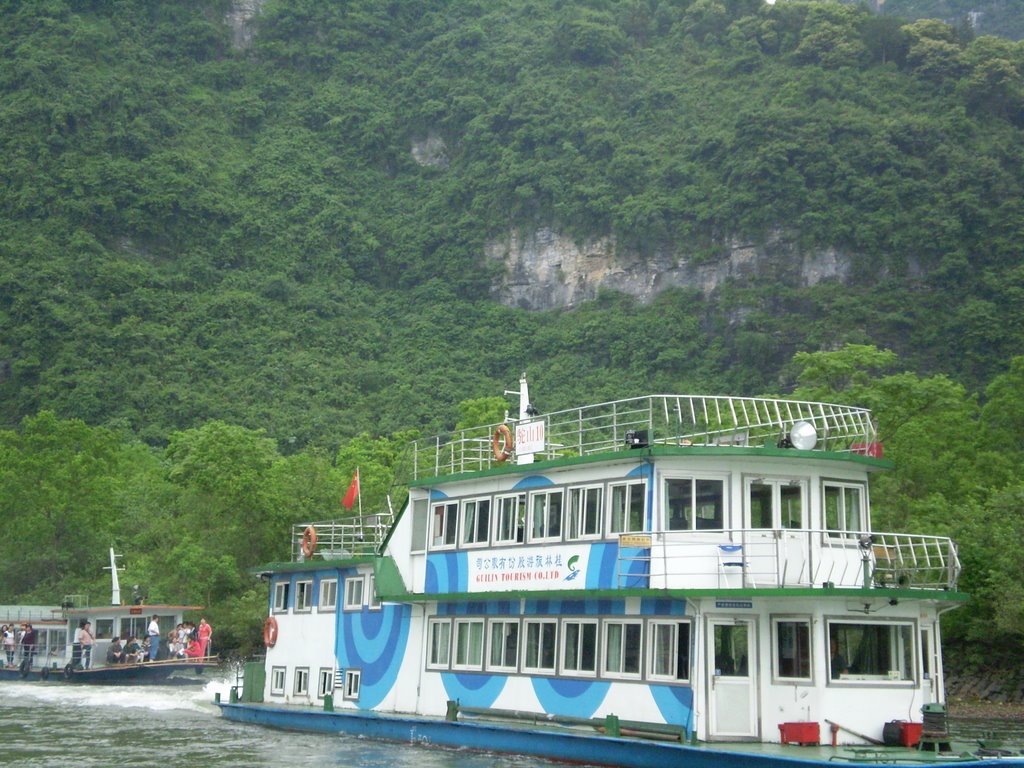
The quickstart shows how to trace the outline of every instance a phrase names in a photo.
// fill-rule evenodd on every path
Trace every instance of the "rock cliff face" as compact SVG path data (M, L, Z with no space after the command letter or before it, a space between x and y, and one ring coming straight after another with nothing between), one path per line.
M594 298L602 287L630 294L645 303L669 287L689 287L708 295L727 281L769 280L799 287L811 286L824 281L846 281L850 272L850 259L832 248L805 254L778 235L762 245L733 241L727 243L725 256L713 262L693 263L684 256L660 252L649 258L619 251L613 238L600 238L577 242L546 227L532 232L511 231L503 240L489 243L486 257L503 262L503 276L492 287L492 296L507 306L536 310L569 307Z
M232 33L232 46L238 49L246 49L251 45L255 32L252 21L260 12L266 0L233 0L225 16L225 20Z

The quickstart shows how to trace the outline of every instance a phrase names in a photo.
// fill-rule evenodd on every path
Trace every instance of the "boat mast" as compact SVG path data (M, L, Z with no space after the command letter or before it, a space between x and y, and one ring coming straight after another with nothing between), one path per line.
M118 571L116 559L121 556L115 554L113 547L109 548L110 560L110 566L103 568L111 571L112 582L111 605L117 606L121 605Z

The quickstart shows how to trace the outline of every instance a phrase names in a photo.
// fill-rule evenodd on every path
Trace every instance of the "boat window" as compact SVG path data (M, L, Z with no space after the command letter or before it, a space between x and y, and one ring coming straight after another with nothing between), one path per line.
M343 694L344 700L358 700L361 686L361 671L349 669L345 671Z
M325 579L320 582L319 603L319 611L331 611L336 610L337 602L337 579Z
M313 582L311 580L296 581L295 604L294 609L298 612L309 612L312 608Z
M308 695L309 673L309 668L296 668L295 671L294 682L294 694L297 696L303 696Z
M365 585L363 576L346 578L344 584L344 610L349 611L360 611L363 605L364 587Z
M518 657L519 624L517 620L491 620L490 625L488 660L487 668L492 670L515 671Z
M608 676L625 677L640 677L640 666L642 627L640 622L605 621L604 642L604 665L603 670Z
M95 620L94 635L95 639L109 639L113 637L114 620L112 618L108 619L102 619L98 618Z
M774 674L777 679L810 681L812 677L811 638L811 619L780 619L773 620L773 636L775 651L774 660Z
M366 592L367 594L367 605L370 610L380 610L381 606L381 602L376 590L375 574L369 574L367 578L368 583Z
M449 502L433 505L432 530L432 547L437 548L455 546L456 540L458 502Z
M757 529L803 529L805 521L804 510L805 482L795 479L774 479L756 478L747 480L747 507L749 527Z
M597 647L598 626L596 621L565 620L562 626L562 673L567 674L579 674L592 675L596 674Z
M284 695L286 682L286 667L272 667L271 672L271 695Z
M429 626L429 633L430 643L428 659L428 667L435 668L447 668L449 664L450 653L451 623L449 619L431 619Z
M829 531L830 536L856 538L866 529L866 517L864 513L864 486L857 484L846 484L825 482L823 488L825 528Z
M602 486L569 488L569 504L567 520L567 539L574 540L585 538L597 537L601 534Z
M496 500L497 508L494 543L515 543L523 541L526 507L526 494L517 494L509 496L501 497Z
M530 541L554 540L559 538L561 534L563 491L552 491L536 492L531 495Z
M556 620L525 620L525 643L523 667L524 671L541 672L555 672L557 625Z
M429 507L427 499L415 499L412 503L412 539L410 549L411 552L424 552L427 546L427 537L429 517Z
M672 531L695 530L720 530L724 528L724 505L725 480L689 477L684 478L667 478L665 483L664 517L663 524L665 530Z
M280 581L275 584L273 610L275 612L284 612L288 610L289 604L290 581Z
M650 651L649 674L651 678L669 681L688 681L690 677L690 623L686 621L669 622L665 621L654 621L649 624L649 637Z
M646 484L642 481L611 485L611 503L609 533L614 534L644 531L645 517L645 492Z
M318 680L317 693L318 698L322 699L333 692L334 671L329 668L320 668Z
M731 677L749 677L749 639L750 627L744 623L739 623L735 625L719 624L714 624L714 668L716 676Z
M490 499L476 499L463 502L461 544L466 545L474 545L487 544L489 535L490 515Z
M914 680L914 638L916 634L911 623L880 623L831 621L828 626L829 652L829 675L832 683L841 683L845 681L898 683Z
M274 667L270 669L270 694L282 696L285 695L285 667Z
M484 619L460 619L455 622L455 655L453 668L460 669L481 669L483 660L484 626Z

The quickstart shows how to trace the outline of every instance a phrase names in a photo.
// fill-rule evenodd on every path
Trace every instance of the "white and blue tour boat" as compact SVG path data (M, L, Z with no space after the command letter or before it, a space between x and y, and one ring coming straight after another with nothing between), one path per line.
M946 537L874 531L869 507L870 475L892 467L882 454L869 411L845 405L764 398L669 395L646 396L542 414L532 407L525 377L520 382L518 415L501 424L414 442L402 471L409 498L398 512L356 522L304 522L292 528L291 560L260 567L270 586L264 661L247 664L244 681L220 707L227 718L272 726L525 754L572 762L633 766L763 764L851 761L859 764L976 761L979 756L960 753L945 729L940 616L968 599L957 589L960 565L955 543Z

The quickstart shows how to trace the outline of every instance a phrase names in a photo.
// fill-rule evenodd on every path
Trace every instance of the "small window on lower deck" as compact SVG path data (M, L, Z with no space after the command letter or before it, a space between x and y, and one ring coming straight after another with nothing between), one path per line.
M285 691L286 677L286 667L273 667L271 671L271 695L284 695Z
M829 676L834 683L849 680L860 682L899 683L914 680L914 627L908 623L862 623L831 621L828 625L829 651Z
M669 622L665 621L654 621L649 625L650 649L649 674L652 679L671 681L688 681L690 677L690 623L686 621Z
M361 672L358 670L346 670L344 678L343 698L347 700L358 700L361 686Z
M773 621L774 636L774 674L777 679L810 681L812 665L811 652L811 624L809 619L780 619Z

